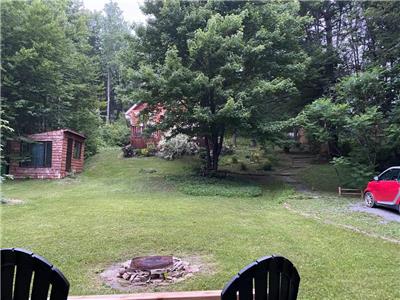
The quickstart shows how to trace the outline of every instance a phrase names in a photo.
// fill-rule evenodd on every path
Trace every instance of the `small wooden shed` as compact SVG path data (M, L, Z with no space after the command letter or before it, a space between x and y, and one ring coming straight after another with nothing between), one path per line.
M9 150L11 159L10 158L9 174L14 176L14 178L29 178L52 179L64 178L68 173L75 172L79 173L83 170L84 158L85 136L69 129L58 130L28 135L26 138L11 141Z

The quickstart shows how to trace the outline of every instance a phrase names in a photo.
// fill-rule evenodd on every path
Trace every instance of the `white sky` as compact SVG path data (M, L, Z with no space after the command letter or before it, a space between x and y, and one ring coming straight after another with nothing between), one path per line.
M146 19L145 15L142 12L139 7L143 4L143 0L113 0L114 3L115 1L123 12L124 19L130 23L134 22L139 23L139 22L144 23ZM111 0L83 0L84 7L90 10L94 10L99 11L103 10L105 4Z

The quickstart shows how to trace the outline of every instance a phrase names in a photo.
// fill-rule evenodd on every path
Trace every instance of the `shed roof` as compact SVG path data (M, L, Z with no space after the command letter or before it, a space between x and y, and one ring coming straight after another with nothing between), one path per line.
M63 132L63 133L67 132L80 137L84 139L86 139L85 135L82 134L77 132L70 129L64 128L65 129L61 129L48 131L37 133L27 135L30 136L34 136L40 134L56 132Z

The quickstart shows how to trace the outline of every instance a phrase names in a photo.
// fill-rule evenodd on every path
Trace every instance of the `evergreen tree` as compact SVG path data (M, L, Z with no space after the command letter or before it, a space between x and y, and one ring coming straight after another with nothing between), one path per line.
M88 136L88 154L95 151L95 134L94 130L98 124L98 68L90 54L91 48L88 42L89 33L87 25L88 19L87 13L83 10L79 1L50 1L52 2L36 1L29 2L21 1L3 1L1 10L2 28L1 42L2 54L2 88L1 95L4 106L3 118L7 120L16 135L26 134L67 127L80 131Z

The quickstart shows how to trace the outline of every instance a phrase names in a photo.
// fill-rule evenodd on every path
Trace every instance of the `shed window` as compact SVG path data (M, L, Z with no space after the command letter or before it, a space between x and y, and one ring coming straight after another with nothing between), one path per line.
M76 159L80 159L81 157L81 153L82 143L77 141L75 141L74 145L73 158Z
M46 141L44 142L39 142L31 143L21 142L21 150L22 160L20 163L20 167L51 167L52 157L52 141Z

